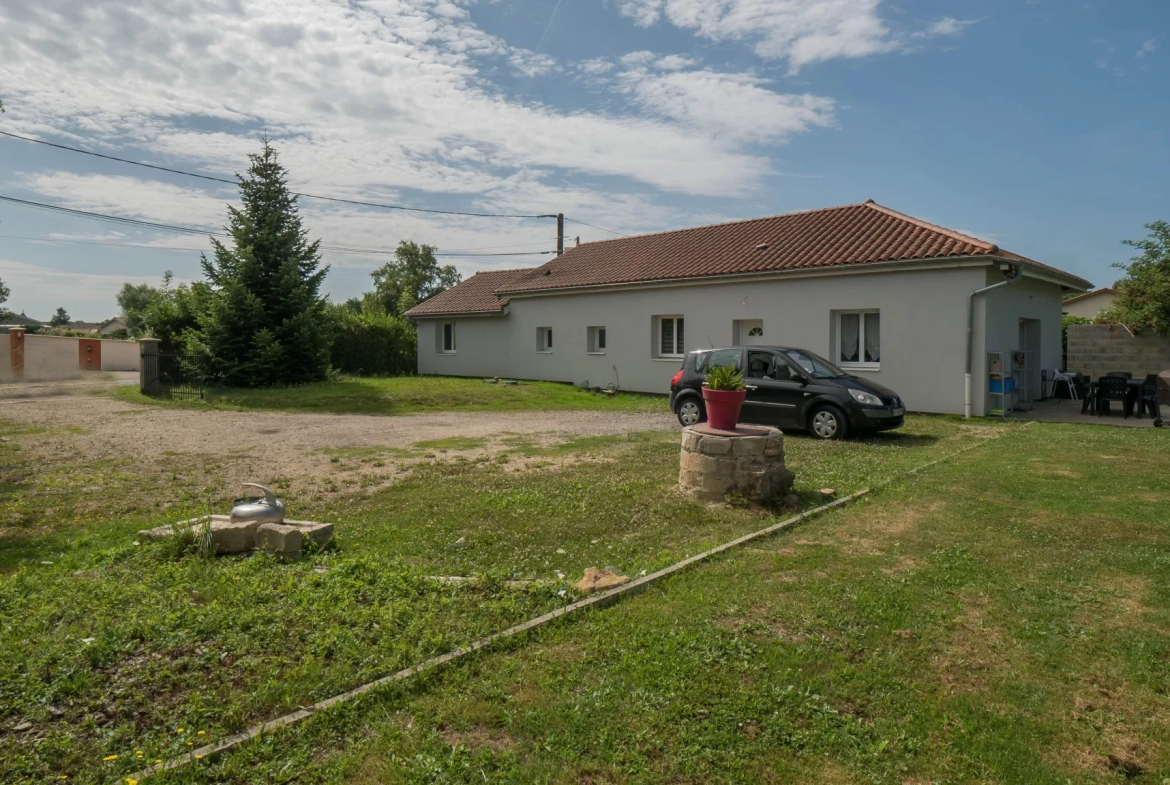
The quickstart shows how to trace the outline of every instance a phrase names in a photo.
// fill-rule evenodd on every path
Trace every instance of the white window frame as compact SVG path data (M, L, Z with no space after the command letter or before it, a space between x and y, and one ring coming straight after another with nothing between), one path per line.
M457 354L457 333L456 322L440 322L439 349L440 354ZM451 348L447 349L447 328L450 327L451 344Z
M666 359L680 359L685 357L685 317L679 313L674 315L662 315L654 317L654 354L657 358ZM672 338L671 340L673 351L669 352L662 351L662 337L663 325L667 322L672 322L671 331ZM679 323L684 325L682 347L678 338L678 329Z
M856 361L845 361L841 359L844 333L842 323L845 316L857 316L859 329L858 336L858 356L864 359L866 328L866 314L877 314L879 318L879 333L881 332L880 323L880 309L857 309L855 310L836 311L836 343L834 364L843 369L851 370L870 371L880 370L881 365L880 361L867 361L863 359ZM881 338L879 334L879 357L882 352Z
M537 328L537 353L550 354L553 350L553 328L548 326Z
M606 354L607 340L607 332L605 326L591 326L587 328L587 354L603 355Z

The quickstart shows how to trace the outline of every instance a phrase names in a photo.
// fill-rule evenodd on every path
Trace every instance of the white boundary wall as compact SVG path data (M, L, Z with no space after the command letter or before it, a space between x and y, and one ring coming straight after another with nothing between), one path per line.
M31 335L25 335L24 381L43 381L79 378L83 373L79 366L79 339L72 337L66 337Z
M101 371L140 371L140 355L139 346L136 341L102 340L101 351Z

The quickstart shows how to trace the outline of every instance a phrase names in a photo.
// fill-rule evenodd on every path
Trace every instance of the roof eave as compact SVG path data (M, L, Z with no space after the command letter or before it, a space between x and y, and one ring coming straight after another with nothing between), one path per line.
M1048 269L1028 260L1013 259L1006 257L993 257L997 262L1025 266L1025 276L1057 284L1078 291L1085 292L1093 288L1092 283L1078 276L1052 269Z
M508 310L507 305L503 308L473 311L458 311L432 312L416 314L408 312L403 315L407 318L414 319L445 318L459 316L482 316L505 315Z
M502 297L529 297L550 294L565 294L626 288L639 288L716 283L791 277L821 277L870 273L918 267L957 267L982 266L1003 261L1000 257L992 255L972 255L893 260L817 267L672 278L647 279L635 281L523 290L501 290L493 293Z

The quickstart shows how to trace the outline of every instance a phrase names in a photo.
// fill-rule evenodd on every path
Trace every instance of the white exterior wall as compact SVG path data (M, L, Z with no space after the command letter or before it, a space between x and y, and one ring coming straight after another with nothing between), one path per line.
M132 341L107 340L101 341L101 371L138 371L140 367L140 355L138 342Z
M1061 363L1062 309L1062 291L1060 285L1026 277L1021 280L981 296L976 300L973 375L973 413L979 417L987 411L989 382L987 372L987 352L994 351L1001 352L1026 349L1020 343L1019 323L1021 319L1034 319L1040 322L1040 353L1038 369L1048 369L1050 378ZM985 286L1003 281L1004 277L996 271L988 271ZM1038 372L1032 383L1038 397Z
M1111 306L1117 295L1111 292L1099 291L1077 300L1076 302L1064 302L1062 306L1062 312L1068 315L1088 319L1093 319L1103 310Z
M897 391L913 411L956 413L963 412L967 296L987 284L987 266L956 266L943 269L800 277L754 282L712 283L583 294L512 297L507 316L419 319L419 372L425 374L508 377L606 385L617 382L625 390L665 394L682 361L678 359L654 359L653 316L682 315L685 319L685 349L732 345L734 320L763 319L765 344L798 346L835 360L835 310L876 309L881 311L882 358L880 371L858 372ZM436 339L445 320L457 323L456 354L438 354ZM586 352L588 326L605 326L608 348L603 356ZM553 328L554 350L546 355L536 351L539 327ZM983 372L976 371L976 414L983 413ZM1010 328L1015 336L1018 322L1013 317ZM977 361L986 350L977 345Z

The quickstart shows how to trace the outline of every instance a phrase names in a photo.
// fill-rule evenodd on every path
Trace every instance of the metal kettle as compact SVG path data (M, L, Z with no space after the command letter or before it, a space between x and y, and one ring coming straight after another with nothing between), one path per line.
M234 522L257 521L261 523L279 523L283 522L286 510L285 503L281 500L276 498L270 488L254 483L243 483L244 486L258 489L263 492L265 498L261 500L243 502L234 506L230 514L230 520Z

